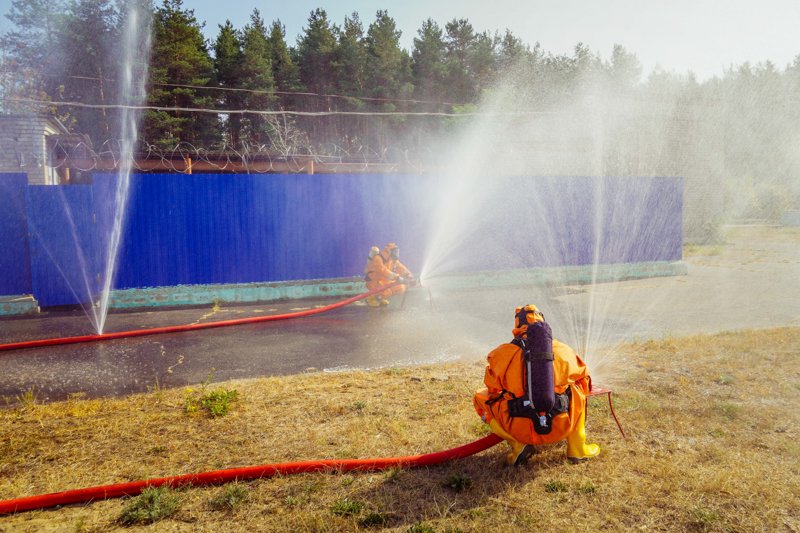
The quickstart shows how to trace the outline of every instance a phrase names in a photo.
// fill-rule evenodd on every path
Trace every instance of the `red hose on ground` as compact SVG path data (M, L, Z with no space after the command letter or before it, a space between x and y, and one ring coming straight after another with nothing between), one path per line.
M288 475L302 473L325 471L375 471L395 467L405 468L434 465L450 460L463 458L485 450L502 441L500 437L490 434L472 443L448 450L422 455L388 458L353 459L347 460L327 460L279 463L181 475L79 489L0 501L0 516L9 514L64 505L87 503L92 501L140 494L146 488L151 487L168 486L172 487L212 485L271 477L275 475Z
M146 329L100 334L35 340L4 344L0 344L0 351L5 351L30 348L108 340L112 340L122 338L191 331L205 329L280 320L303 317L318 314L342 307L354 302L382 292L400 283L398 282L380 288L360 294L330 305L318 308L290 313L244 318L213 322L161 327Z

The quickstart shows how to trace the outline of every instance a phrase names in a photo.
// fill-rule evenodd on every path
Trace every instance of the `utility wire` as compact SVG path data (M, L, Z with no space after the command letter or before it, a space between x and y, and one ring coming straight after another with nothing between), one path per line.
M467 105L466 103L458 103L438 101L374 97L356 96L308 92L290 91L266 90L251 89L227 87L219 87L195 85L183 84L159 83L151 83L151 85L168 87L226 91L235 92L241 92L253 94L313 96L317 97L347 99L351 100L353 99L367 101L410 103L423 104L446 105L450 106ZM113 79L82 76L68 76L68 78L98 81L107 81L114 82Z
M92 104L80 102L60 101L50 101L22 98L0 96L2 100L21 103L36 104L44 106L62 106L83 108L100 109L148 110L170 112L184 112L237 115L250 114L268 116L304 116L311 117L334 116L428 116L451 117L478 117L551 115L555 113L544 111L483 112L452 113L442 112L408 112L404 111L386 112L338 111L309 111L275 110L227 109L220 109L137 105L115 104Z

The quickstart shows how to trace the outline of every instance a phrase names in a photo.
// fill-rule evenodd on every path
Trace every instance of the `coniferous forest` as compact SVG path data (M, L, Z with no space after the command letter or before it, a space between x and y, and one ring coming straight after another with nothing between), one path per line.
M313 10L296 41L288 41L284 25L265 11L253 10L245 27L237 28L228 21L218 26L215 39L205 39L203 22L180 0L165 0L155 5L146 0L15 0L6 16L13 28L0 37L0 86L4 113L44 113L58 117L70 130L88 136L94 149L113 145L120 135L120 44L128 3L135 2L149 17L150 55L133 64L134 76L146 77L146 94L137 150L169 150L183 146L195 151L326 156L382 161L435 161L440 139L451 139L483 112L496 112L512 132L521 124L539 123L534 135L538 148L560 140L562 146L575 142L589 123L602 125L602 172L614 174L703 174L713 184L724 183L726 193L753 217L800 205L800 159L796 155L800 132L800 55L789 65L765 63L730 65L721 75L700 82L691 72L643 71L635 52L617 44L606 58L586 44L576 43L571 54L553 54L502 29L485 29L466 19L421 20L410 51L400 47L401 33L388 10L331 20L323 9ZM519 154L522 135L514 133L509 141ZM570 134L556 134L567 124L574 126ZM599 142L583 139L595 151ZM497 153L509 154L508 145Z

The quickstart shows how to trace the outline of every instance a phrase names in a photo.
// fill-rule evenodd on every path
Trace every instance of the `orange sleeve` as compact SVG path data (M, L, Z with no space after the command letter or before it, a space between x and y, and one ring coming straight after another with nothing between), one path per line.
M392 273L386 265L380 255L378 255L371 259L368 268L368 273L370 274L370 278L374 281L385 280L391 280L393 276Z
M404 265L401 262L397 261L397 266L396 273L402 277L406 277L411 276L411 273L409 269Z

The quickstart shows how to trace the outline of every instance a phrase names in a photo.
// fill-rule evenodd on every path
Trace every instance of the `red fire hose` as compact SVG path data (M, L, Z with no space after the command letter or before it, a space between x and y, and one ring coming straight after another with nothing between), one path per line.
M0 344L0 351L5 351L59 345L81 343L160 334L191 331L205 329L288 319L309 316L325 312L342 307L354 302L382 292L401 283L396 282L380 288L357 295L330 305L314 309L276 315L271 315L185 325L161 327L110 333L58 338L42 339L4 344Z
M288 475L301 473L325 471L376 471L396 467L405 468L434 465L451 460L463 458L485 450L499 443L502 439L494 434L490 434L472 443L448 450L422 455L388 458L353 459L347 460L326 460L280 463L212 471L202 473L188 474L123 483L99 486L0 501L0 516L9 514L64 505L85 503L98 500L137 495L149 487L167 486L171 487L212 485L271 477L275 475Z
M422 455L401 457L340 460L326 460L279 463L173 476L116 484L98 486L0 501L0 516L14 513L126 496L136 496L149 487L168 486L172 487L214 485L238 480L243 481L268 477L329 470L346 471L375 471L395 467L407 468L434 465L451 460L463 458L488 449L501 441L501 437L491 434L472 443L448 450ZM341 307L385 290L395 284L358 295L328 306L299 312L179 326L175 326L93 335L27 341L0 345L0 351L114 339L186 331L310 316ZM596 387L590 395L608 394L611 405L611 390ZM621 432L621 428L611 406L611 412Z

